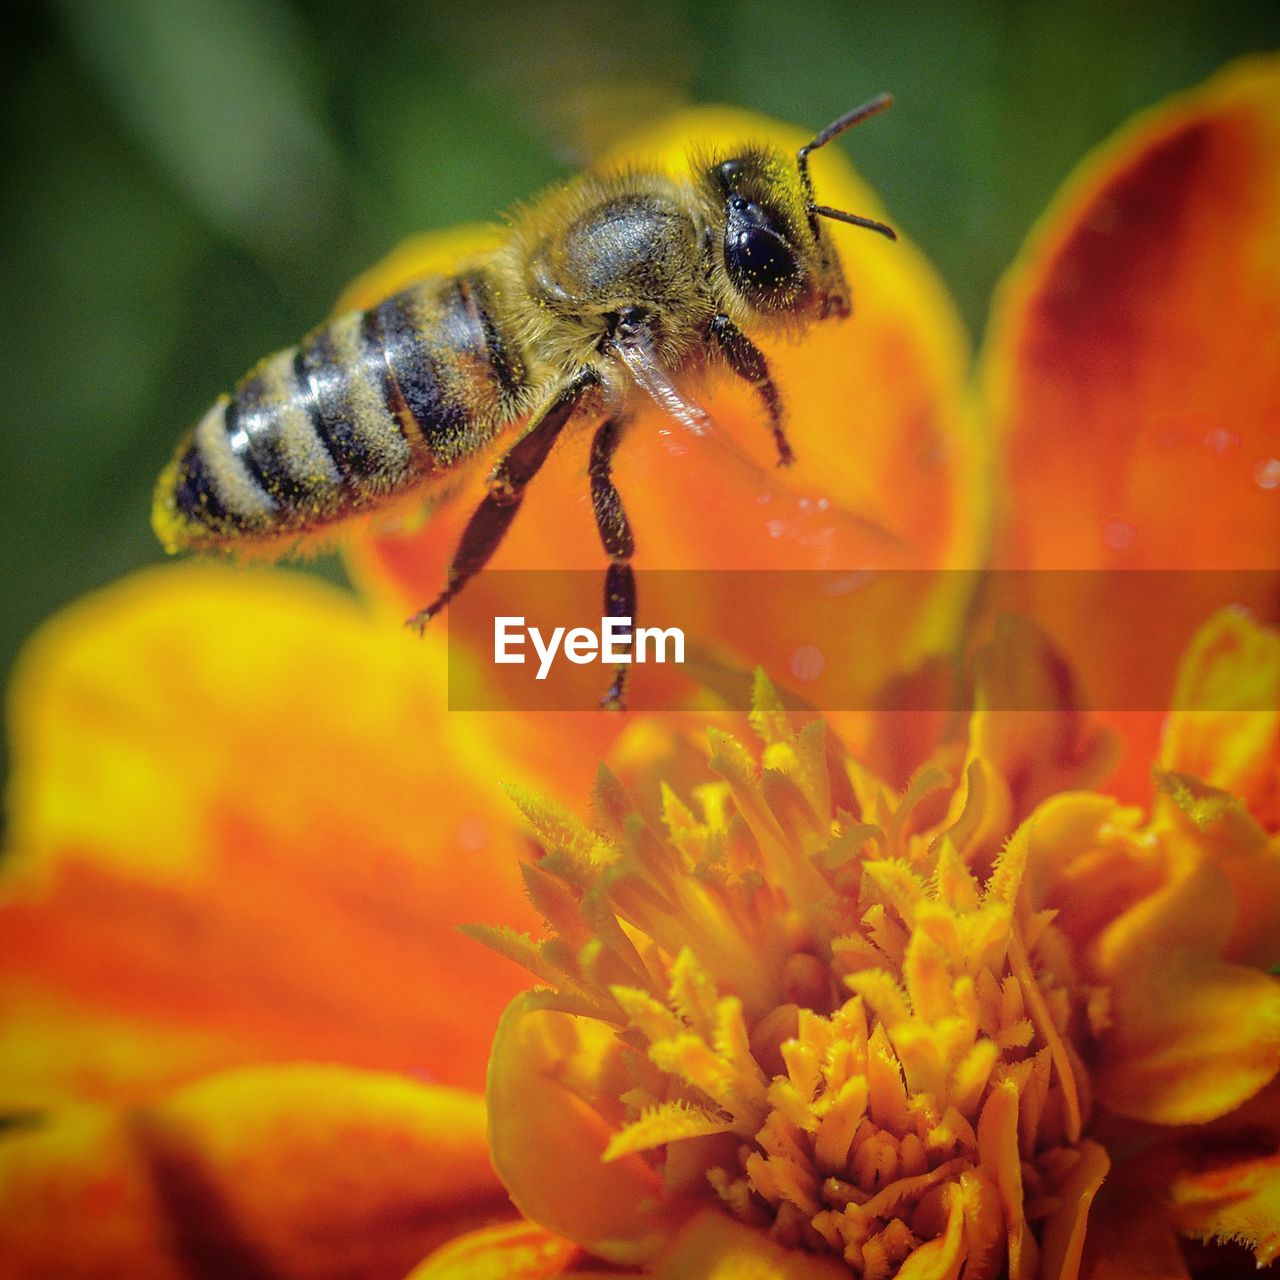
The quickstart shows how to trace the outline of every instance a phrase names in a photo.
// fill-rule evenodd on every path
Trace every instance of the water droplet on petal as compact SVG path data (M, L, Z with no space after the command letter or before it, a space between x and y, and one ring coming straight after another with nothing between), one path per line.
M794 678L804 683L818 679L825 672L826 660L821 649L814 645L806 644L798 647L791 656L789 663L789 669Z
M1137 533L1136 526L1130 522L1119 518L1114 518L1106 522L1103 531L1103 539L1106 546L1113 550L1126 550L1133 546Z
M1268 458L1258 463L1253 470L1253 477L1257 485L1264 490L1273 490L1280 489L1280 459L1274 458Z
M1238 434L1223 427L1215 427L1205 433L1203 437L1203 445L1220 456L1223 456L1240 444L1240 438Z

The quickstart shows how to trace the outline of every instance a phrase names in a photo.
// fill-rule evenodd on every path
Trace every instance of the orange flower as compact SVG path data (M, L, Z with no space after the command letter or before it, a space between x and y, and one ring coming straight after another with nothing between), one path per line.
M441 634L415 641L333 593L283 576L180 567L123 584L55 620L34 642L14 685L10 850L0 874L0 1252L11 1275L400 1277L442 1241L420 1276L512 1279L619 1266L681 1277L848 1275L847 1249L865 1274L970 1278L1007 1262L1013 1274L1185 1277L1188 1239L1245 1240L1262 1260L1276 1249L1275 965L1280 677L1274 636L1228 614L1197 637L1180 679L1189 704L1222 709L1173 716L1158 744L1153 719L1108 717L1128 740L1128 772L1099 792L1114 752L1080 715L978 713L958 735L945 715L831 717L848 753L765 713L765 770L723 738L709 790L692 746L657 722L602 716L446 716ZM983 390L1017 509L1006 511L1001 563L1035 569L1116 563L1087 551L1098 528L1177 555L1123 563L1274 567L1276 426L1274 225L1280 212L1280 71L1274 59L1241 64L1093 158L1003 289ZM749 398L718 380L707 391L717 433L674 460L643 421L619 468L644 565L975 567L988 540L986 460L964 389L965 350L946 297L912 250L837 230L855 288L856 318L769 350L790 403L798 467L778 474ZM577 805L605 754L624 778L678 783L668 833L649 839L610 792L599 845L553 809L532 809L551 855L517 878L518 836L498 782ZM548 464L497 563L599 566L579 459L566 447ZM516 1222L489 1162L479 1084L500 1010L527 979L451 927L484 918L526 927L525 889L571 945L511 946L566 985L559 1011L519 995L501 1024L490 1087L495 1162L533 1222ZM359 576L398 618L433 594L467 505L464 494L419 530L355 550ZM968 589L959 579L910 603L867 662L877 679L896 676L951 642ZM732 599L713 599L727 660L786 671L786 600L774 600L753 634ZM1052 647L1010 623L985 666L984 685L1065 681ZM366 285L372 291L478 245L474 233L414 249ZM1054 319L1078 282L1081 245L1099 325L1087 343ZM829 148L815 171L823 199L877 212ZM1035 600L1073 661L1126 661ZM1189 633L1158 637L1148 662L1168 672ZM1156 163L1180 129L1200 139L1180 168ZM1212 236L1190 216L1210 178L1216 198ZM642 147L667 161L689 117ZM1231 283L1230 327L1201 292ZM688 857L707 865L696 878L653 887ZM1197 445L1197 412L1233 415ZM698 114L727 140L743 118ZM1141 256L1156 220L1164 268ZM1146 423L1186 411L1167 440ZM1186 352L1214 353L1201 380Z
M1177 1257L1177 1233L1248 1244L1262 1264L1280 1255L1280 1217L1275 1214L1280 1116L1267 1090L1280 1072L1280 981L1266 970L1280 959L1280 852L1235 797L1185 773L1163 772L1160 803L1148 819L1102 794L1069 791L1046 800L1015 831L993 762L971 751L957 782L926 765L901 798L859 765L833 762L818 721L797 731L765 688L752 721L764 745L758 763L733 737L712 732L710 776L681 779L693 802L664 785L659 816L636 812L609 773L597 783L592 830L539 803L522 802L543 849L525 881L551 932L541 943L507 930L481 931L493 948L522 962L548 986L515 998L496 1036L487 1087L494 1166L526 1217L600 1261L659 1278L736 1275L745 1257L763 1277L1055 1278L1140 1273L1151 1249ZM1214 678L1280 683L1280 638L1225 614L1208 626L1184 678L1201 679L1204 656L1244 639ZM414 1280L460 1275L456 1258L486 1259L503 1276L511 1237L482 1232L425 1264ZM1222 743L1248 769L1278 760L1249 738ZM1138 1211L1143 1229L1129 1238L1117 1225ZM562 1274L559 1256L527 1274ZM1095 1198L1103 1227L1089 1231Z
M0 1099L14 1126L0 1147L0 1250L6 1275L170 1275L190 1253L220 1274L399 1275L463 1221L488 1218L506 1202L486 1159L480 1089L493 1023L521 978L453 932L483 901L525 915L514 858L520 842L500 814L496 779L523 773L467 721L442 726L442 666L399 630L377 627L338 592L288 576L192 565L142 576L83 603L45 628L17 676L10 704L17 766L0 912Z

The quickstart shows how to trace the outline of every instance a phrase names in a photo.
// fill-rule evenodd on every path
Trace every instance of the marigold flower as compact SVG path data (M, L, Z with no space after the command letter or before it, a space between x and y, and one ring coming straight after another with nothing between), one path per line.
M1161 774L1161 802L1149 818L1101 794L1068 791L1048 799L1012 831L983 759L971 752L958 780L924 766L901 797L856 763L834 763L818 721L797 730L763 686L752 722L762 742L759 762L732 736L711 732L710 779L685 779L693 803L664 785L658 821L638 813L608 771L597 782L592 828L541 802L516 796L543 848L524 880L551 933L540 942L504 929L475 931L548 985L515 999L496 1035L487 1088L494 1165L525 1216L599 1259L658 1277L733 1274L725 1258L750 1252L760 1276L861 1276L1074 1279L1087 1257L1109 1275L1118 1251L1089 1245L1091 1205L1106 1205L1112 1163L1168 1141L1158 1126L1186 1125L1168 1155L1136 1157L1150 1231L1246 1242L1264 1264L1280 1253L1274 1157L1240 1144L1239 1131L1280 1139L1267 1103L1256 1124L1236 1113L1280 1073L1280 981L1266 970L1280 958L1280 843L1269 839L1236 798L1185 774ZM1201 650L1246 626L1229 613L1207 627ZM1256 631L1272 679L1280 678L1280 637ZM450 1275L449 1253L415 1273L423 1280ZM1123 1172L1114 1199L1132 1204ZM1258 677L1253 664L1235 667L1243 681Z
M1228 613L1193 638L1178 696L1221 709L1146 721L1106 716L1127 746L1128 773L1114 777L1115 743L1078 713L1004 714L830 717L848 751L760 706L761 759L720 736L711 781L691 741L661 723L602 716L445 717L440 635L419 644L323 589L290 578L184 567L128 581L53 622L33 643L10 698L16 762L0 895L0 1255L13 1276L225 1275L396 1280L443 1242L415 1274L424 1280L649 1274L664 1280L865 1276L1167 1277L1219 1267L1226 1240L1251 1264L1276 1256L1280 1090L1276 1078L1280 796L1280 658L1275 634ZM981 395L1005 462L1003 563L1046 568L1103 563L1273 566L1276 383L1271 375L1280 74L1273 58L1244 63L1139 126L1087 165L1006 283ZM746 398L716 383L710 405L723 433L683 471L640 429L621 473L646 555L671 565L976 565L988 538L989 492L957 325L940 286L916 256L848 233L861 311L852 326L773 353L792 405L799 468L779 478ZM580 469L567 454L551 462L514 531L508 565L540 563L546 539L598 566ZM355 553L363 581L399 617L435 591L452 539L448 510L418 531ZM950 638L961 599L943 594L908 612L874 664L888 678ZM1023 623L1003 627L983 678L1065 685L1067 662ZM450 926L488 918L518 930L488 938L529 962L560 994L516 996L497 1033L487 1118L478 1090L499 1012L527 980ZM611 784L600 787L600 834L565 817L604 755L642 801L638 820ZM516 879L520 849L497 782L512 781L550 852ZM1083 554L1114 516L1137 531L1135 559ZM1060 618L1067 660L1128 661ZM1079 288L1079 251L1087 250L1091 327L1053 324ZM826 149L822 182L861 209L877 209ZM454 261L480 242L469 232L406 259ZM556 929L550 941L526 943L526 890ZM1188 635L1168 635L1142 659L1169 672ZM835 438L828 419L854 402L866 434ZM769 630L752 656L774 668L787 635ZM1205 299L1230 281L1235 328ZM1193 215L1211 185L1214 235ZM657 813L646 807L658 778L673 784ZM699 480L717 470L715 509ZM1157 226L1162 258L1141 251Z

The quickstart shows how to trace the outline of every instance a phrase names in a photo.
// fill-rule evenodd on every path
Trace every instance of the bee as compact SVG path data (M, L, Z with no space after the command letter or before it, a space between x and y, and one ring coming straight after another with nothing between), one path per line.
M503 243L453 276L424 279L369 308L332 319L292 348L265 358L191 429L157 482L152 523L165 549L269 550L408 496L471 460L517 422L524 425L490 471L483 497L464 528L439 595L408 621L420 630L486 566L513 522L529 486L570 421L594 421L587 471L594 514L605 557L605 616L635 619L634 537L611 471L633 405L647 396L692 433L708 429L707 414L682 388L689 374L717 361L754 388L782 467L793 462L782 399L765 358L744 330L754 327L797 327L850 313L850 289L822 222L831 218L896 238L884 223L816 203L808 155L892 103L886 93L840 117L791 157L765 146L701 158L685 182L645 169L583 174L546 194L512 219ZM618 669L601 705L621 708L625 668Z

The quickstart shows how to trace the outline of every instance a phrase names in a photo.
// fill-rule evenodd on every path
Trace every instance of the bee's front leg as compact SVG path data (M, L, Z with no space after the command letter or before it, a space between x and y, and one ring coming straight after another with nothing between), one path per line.
M719 314L712 318L707 331L708 339L723 355L732 371L755 388L764 404L777 450L779 466L790 466L796 459L784 430L782 401L763 354L727 315Z

